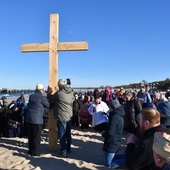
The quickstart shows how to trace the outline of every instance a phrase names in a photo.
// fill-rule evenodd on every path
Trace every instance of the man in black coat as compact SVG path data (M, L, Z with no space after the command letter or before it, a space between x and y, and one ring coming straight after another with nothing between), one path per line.
M137 119L137 115L139 114L142 109L142 107L139 101L134 97L133 98L133 93L131 91L127 91L125 94L126 101L125 108L125 129L127 132L135 134L138 138L139 136L139 127Z

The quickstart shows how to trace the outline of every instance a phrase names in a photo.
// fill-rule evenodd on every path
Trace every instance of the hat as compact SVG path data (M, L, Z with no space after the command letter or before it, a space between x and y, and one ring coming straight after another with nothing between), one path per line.
M170 116L170 102L168 101L164 101L166 102L162 102L158 104L157 109L162 115L166 116Z
M60 79L59 78L58 85L66 85L66 81L64 79Z
M9 109L13 109L17 107L17 103L14 99L8 106Z
M153 147L153 151L162 157L168 159L166 160L170 160L170 134L163 132L155 132L154 137Z
M111 100L108 104L112 109L116 109L120 106L121 106L118 100L116 98L115 100Z
M3 96L2 95L1 100L7 99L5 96Z
M40 90L44 89L44 86L41 84L37 84L36 86L36 90Z

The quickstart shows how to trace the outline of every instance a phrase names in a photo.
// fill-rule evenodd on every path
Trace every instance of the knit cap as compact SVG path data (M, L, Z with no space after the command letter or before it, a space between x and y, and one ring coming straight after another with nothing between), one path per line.
M166 161L170 161L170 134L163 132L161 132L157 131L156 133L155 131L154 138L153 147L153 151L162 157L166 159L168 160Z

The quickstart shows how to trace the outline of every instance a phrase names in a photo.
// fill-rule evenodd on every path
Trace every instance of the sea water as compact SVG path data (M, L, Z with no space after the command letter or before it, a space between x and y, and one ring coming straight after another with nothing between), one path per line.
M2 96L5 96L6 97L8 102L10 103L11 101L16 100L20 97L21 94L23 94L27 104L30 95L34 93L23 93L25 94L21 93L0 93L0 100Z

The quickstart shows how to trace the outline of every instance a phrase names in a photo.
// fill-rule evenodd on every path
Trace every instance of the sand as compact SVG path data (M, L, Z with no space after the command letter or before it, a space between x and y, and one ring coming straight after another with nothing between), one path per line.
M48 130L42 133L41 146L41 156L36 158L31 156L27 155L28 149L28 142L27 137L19 138L18 137L14 138L6 138L2 137L0 140L0 169L5 169L28 170L75 170L79 169L86 170L100 170L109 169L104 166L104 156L102 148L103 146L103 139L100 133L96 132L93 128L87 130L83 130L78 127L76 127L71 130L72 138L71 153L68 154L68 158L57 158L57 152L53 152L49 151L49 147L48 143L49 139L48 134ZM126 141L124 137L122 139L122 144L118 154L123 154L126 146ZM59 142L56 147L59 149ZM127 169L125 168L118 168L121 169Z

